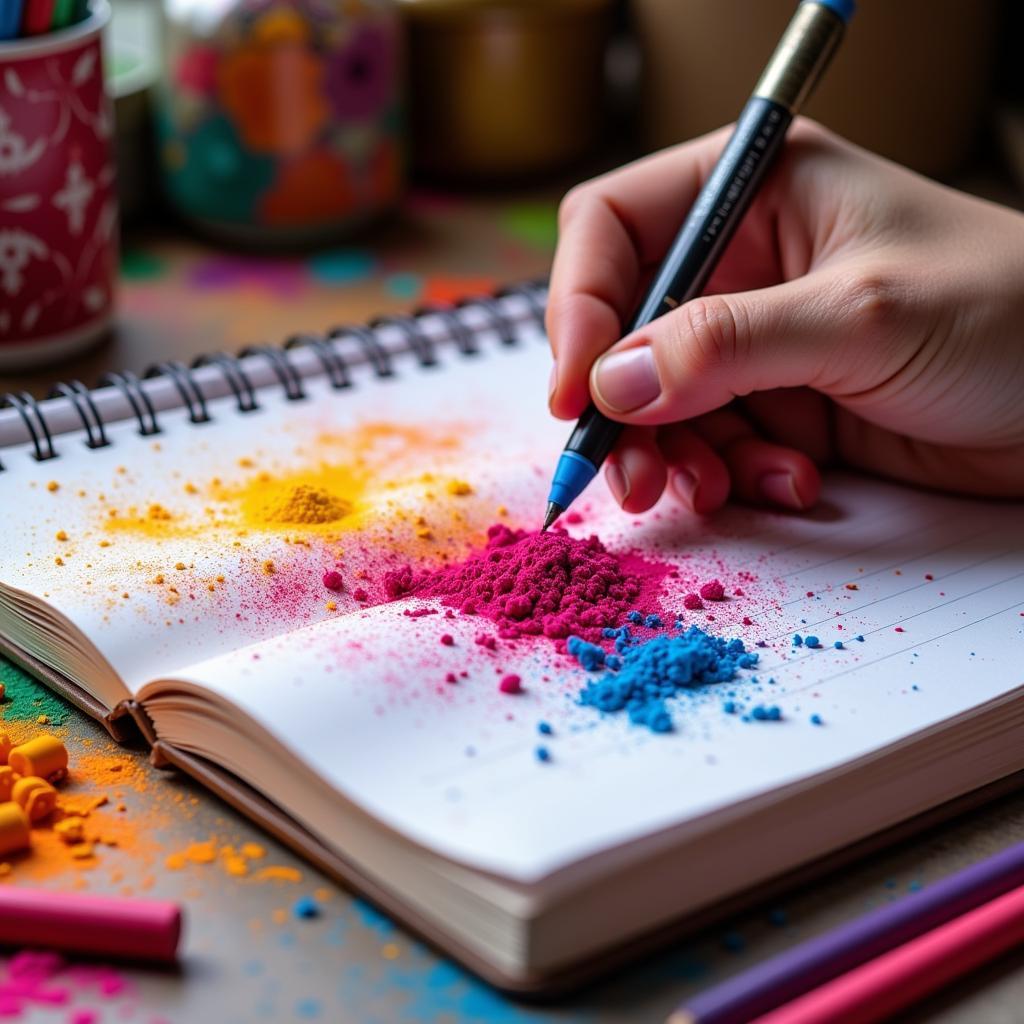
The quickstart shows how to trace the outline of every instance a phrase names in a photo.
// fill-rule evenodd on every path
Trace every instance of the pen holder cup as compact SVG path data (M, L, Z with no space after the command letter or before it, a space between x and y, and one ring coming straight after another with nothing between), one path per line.
M105 89L100 37L111 15L107 0L93 0L87 18L71 27L27 38L0 42L0 371L46 364L83 349L103 336L111 324L118 257L118 219L113 152L113 114Z

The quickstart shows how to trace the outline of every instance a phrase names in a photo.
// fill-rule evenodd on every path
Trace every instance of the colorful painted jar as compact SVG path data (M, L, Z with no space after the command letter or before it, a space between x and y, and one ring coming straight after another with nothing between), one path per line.
M233 240L260 244L312 242L340 236L393 206L400 195L403 177L401 97L401 22L392 0L164 0L163 77L156 109L165 189L173 205L190 220Z

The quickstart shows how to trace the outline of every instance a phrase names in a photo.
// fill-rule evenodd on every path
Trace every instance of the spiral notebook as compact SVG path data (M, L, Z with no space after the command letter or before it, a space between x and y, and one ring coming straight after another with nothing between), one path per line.
M663 606L720 635L739 637L761 656L758 667L727 686L700 686L671 703L676 728L664 736L579 703L587 673L543 638L479 646L480 621L425 600L384 601L383 569L401 562L423 567L466 556L493 523L535 528L565 427L546 414L549 356L542 328L544 287L526 286L456 306L293 339L285 346L160 365L145 377L113 374L96 389L60 384L46 401L8 394L0 419L4 527L0 541L0 649L123 739L137 730L151 744L154 763L179 767L484 977L511 990L545 991L584 979L785 878L979 797L1018 783L1024 763L1024 560L1021 506L953 499L841 473L828 478L821 507L804 517L733 508L702 522L665 500L646 516L625 516L595 483L565 528L671 567ZM728 598L702 610L683 610L683 596L713 575L725 584ZM495 683L502 674L519 674L525 692L509 697ZM820 647L794 646L793 633L819 635ZM324 585L325 569L344 577L341 591ZM778 715L736 713L766 701ZM541 721L548 758L536 757Z

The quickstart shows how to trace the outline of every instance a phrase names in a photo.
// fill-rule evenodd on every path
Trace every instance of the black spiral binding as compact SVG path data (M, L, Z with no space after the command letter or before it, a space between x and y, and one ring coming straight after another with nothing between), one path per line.
M59 382L53 386L48 395L49 398L64 397L73 403L87 436L86 445L91 449L106 447L111 443L106 434L104 424L95 404L91 393L82 382L75 380L70 382Z
M514 295L526 299L537 322L543 327L544 307L536 293L546 282L536 281L504 288L491 296L470 297L451 306L423 306L408 316L378 317L367 325L341 325L330 329L324 337L307 334L292 336L282 347L254 346L242 350L238 357L223 353L200 356L189 367L177 360L166 361L147 368L143 378L169 377L188 412L190 423L199 424L211 422L206 399L192 371L209 365L218 368L235 398L238 411L245 413L259 409L256 390L239 361L246 356L261 356L269 362L289 401L306 398L301 376L289 358L288 352L308 347L317 357L333 389L347 389L352 383L348 364L334 343L348 337L358 343L378 377L394 377L393 359L377 337L374 329L391 325L401 330L422 366L437 365L435 344L419 322L425 315L442 318L461 354L474 355L478 352L473 331L459 314L461 310L477 306L486 312L503 345L512 345L516 341L514 321L503 312L497 300ZM52 432L37 401L26 391L0 395L0 406L16 409L29 435L37 462L57 458ZM105 373L98 382L97 388L116 387L133 410L140 436L152 436L161 432L154 405L139 377L129 371ZM55 384L48 397L64 397L72 403L86 433L86 444L90 449L109 446L106 426L91 393L79 380Z
M449 306L440 306L429 305L418 307L412 315L417 318L428 316L435 316L441 318L447 325L458 348L463 355L476 355L478 351L472 332L466 325L455 309Z
M394 372L391 357L380 343L372 330L367 327L359 325L342 325L331 328L327 333L329 341L336 341L346 337L354 338L360 345L365 353L378 377L387 378L394 376Z
M139 425L139 435L150 436L160 433L160 428L153 405L138 377L130 371L106 373L98 382L99 387L112 386L118 388L131 407Z
M148 379L165 376L170 378L189 413L189 421L194 424L203 424L211 422L204 397L190 370L180 361L174 360L160 363L150 367L144 372L144 377Z
M34 458L40 462L49 460L57 457L50 429L36 401L28 392L23 391L18 393L6 392L0 400L0 407L12 407L17 410L29 433L34 449Z
M192 362L192 368L197 369L206 366L214 366L220 371L222 376L236 398L236 408L239 413L255 412L259 407L256 397L256 391L251 381L241 365L239 358L226 353L214 353L199 356Z
M247 347L241 350L240 357L255 356L262 356L269 362L284 390L286 399L290 401L304 400L306 396L300 376L282 348L264 345Z
M468 308L479 308L487 312L502 344L506 346L512 346L517 342L512 322L502 311L496 299L489 296L481 296L463 299L455 304L455 309L460 310Z
M315 353L328 378L330 385L333 389L338 390L350 387L352 382L346 361L331 345L327 340L308 334L300 334L287 339L283 347L288 351L307 347Z
M433 367L438 364L433 342L427 334L422 330L417 318L417 313L410 316L380 316L369 321L367 326L373 331L389 326L398 328L404 335L422 367Z

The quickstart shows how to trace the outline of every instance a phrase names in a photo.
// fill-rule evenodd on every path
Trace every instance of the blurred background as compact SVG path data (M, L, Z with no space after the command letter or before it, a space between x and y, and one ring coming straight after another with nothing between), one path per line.
M112 0L113 17L104 37L106 79L116 109L116 157L121 219L120 279L113 328L65 365L46 355L4 381L38 391L57 374L90 379L116 365L139 371L159 359L270 341L427 303L448 302L546 273L555 246L557 199L577 180L726 123L736 115L794 8L793 0ZM807 112L855 141L934 177L1016 206L1024 196L1024 4L1011 0L862 0L846 41Z

